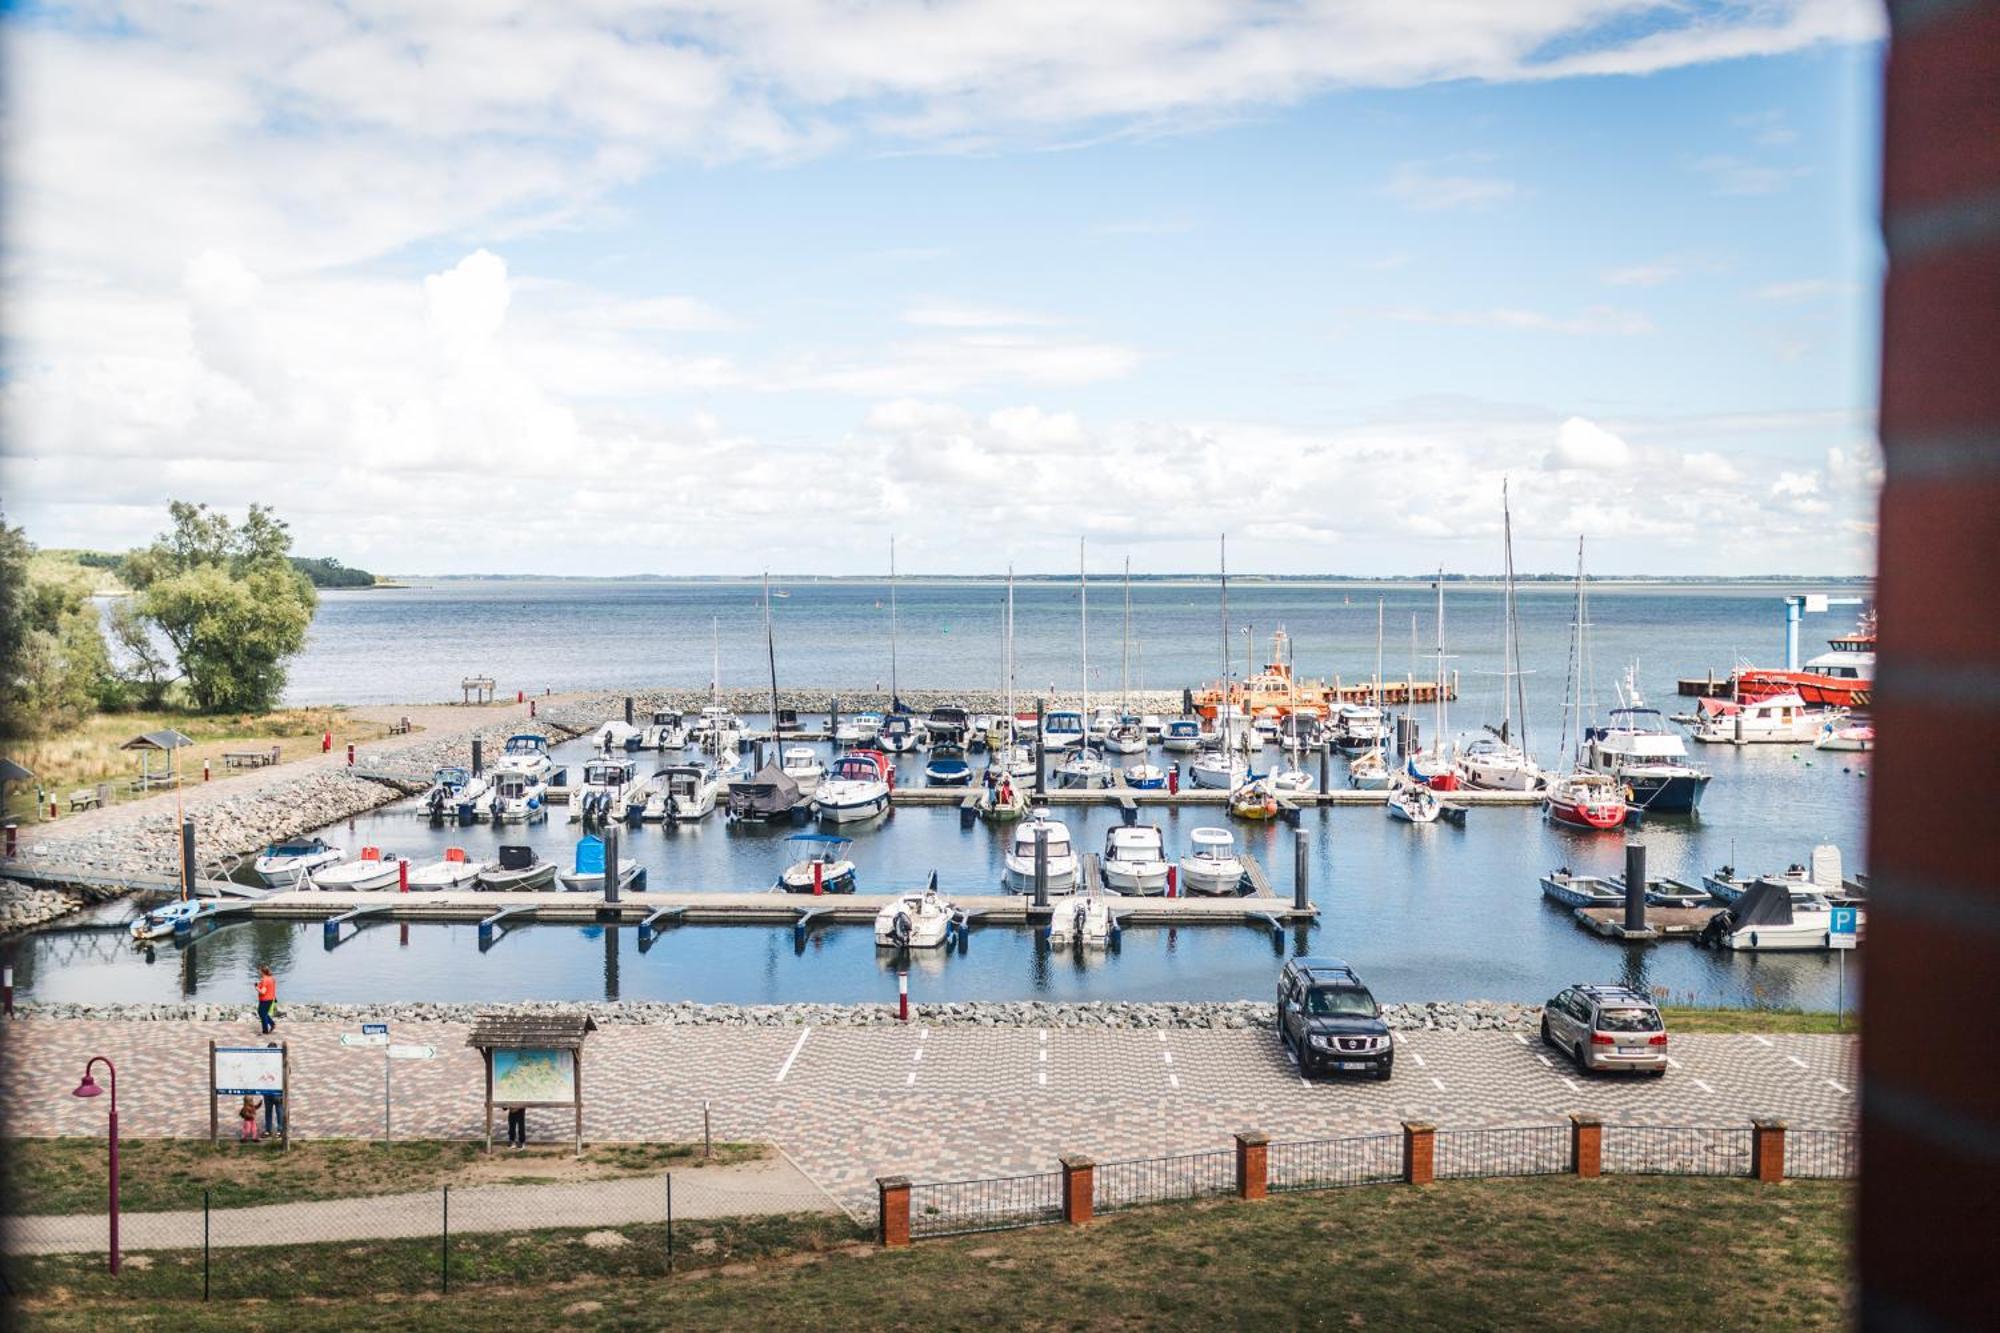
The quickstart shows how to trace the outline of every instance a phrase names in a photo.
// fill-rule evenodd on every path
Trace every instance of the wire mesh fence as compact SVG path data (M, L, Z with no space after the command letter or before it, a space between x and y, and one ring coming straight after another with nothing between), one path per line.
M1271 1143L1267 1154L1268 1188L1273 1191L1317 1189L1396 1181L1403 1178L1403 1135L1395 1133L1335 1139Z
M1673 1126L1603 1125L1601 1144L1601 1169L1606 1173L1724 1176L1749 1175L1753 1134L1751 1126Z
M1850 1179L1858 1178L1860 1166L1860 1134L1852 1129L1788 1129L1785 1143L1784 1173L1787 1178Z
M1099 1163L1094 1170L1094 1210L1100 1212L1174 1200L1187 1200L1233 1194L1237 1188L1235 1152L1227 1150L1190 1154Z
M1007 1178L914 1184L910 1191L910 1231L913 1239L1035 1226L1062 1220L1061 1172L1048 1172Z
M1435 1134L1433 1168L1434 1178L1477 1178L1558 1174L1573 1170L1570 1127L1557 1125L1483 1129L1441 1130Z

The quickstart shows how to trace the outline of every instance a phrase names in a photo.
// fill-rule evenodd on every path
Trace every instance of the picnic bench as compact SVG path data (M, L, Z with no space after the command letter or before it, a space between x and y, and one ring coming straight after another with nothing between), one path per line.
M97 808L99 804L98 791L94 788L84 788L70 792L68 799L69 810L73 813Z
M412 725L408 717L404 716L388 727L388 735L400 735L409 734L412 730Z
M280 757L280 747L272 746L267 749L227 751L222 755L226 768L252 768L276 765Z
M170 788L178 785L179 779L174 773L145 774L132 780L130 787L133 792L142 793L158 789Z

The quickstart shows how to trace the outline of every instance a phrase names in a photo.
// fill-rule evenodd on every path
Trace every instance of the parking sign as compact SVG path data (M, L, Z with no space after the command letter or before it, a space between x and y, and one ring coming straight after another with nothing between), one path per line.
M1853 949L1857 943L1857 909L1850 906L1832 908L1829 935L1829 947L1836 949Z

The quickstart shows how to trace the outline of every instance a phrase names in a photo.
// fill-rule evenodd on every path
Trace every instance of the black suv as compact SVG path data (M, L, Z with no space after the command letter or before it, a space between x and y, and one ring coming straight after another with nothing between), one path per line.
M1294 1051L1302 1074L1336 1071L1372 1072L1379 1081L1391 1078L1394 1054L1392 1038L1375 999L1348 964L1330 958L1305 957L1288 961L1279 979L1277 994L1277 1022L1281 1041Z

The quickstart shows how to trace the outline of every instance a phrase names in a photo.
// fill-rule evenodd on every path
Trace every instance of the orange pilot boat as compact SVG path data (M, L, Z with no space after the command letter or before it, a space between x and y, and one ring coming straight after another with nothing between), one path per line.
M1193 693L1194 710L1206 721L1216 720L1218 706L1225 702L1235 705L1238 717L1255 717L1272 713L1281 718L1294 713L1306 713L1322 719L1329 715L1336 693L1324 680L1296 680L1291 666L1288 634L1281 628L1272 635L1272 658L1259 672Z
M1732 679L1737 703L1756 703L1776 696L1795 693L1810 707L1866 711L1870 705L1875 664L1876 625L1873 611L1864 615L1854 633L1829 640L1830 652L1814 657L1795 670L1771 668L1740 668Z

